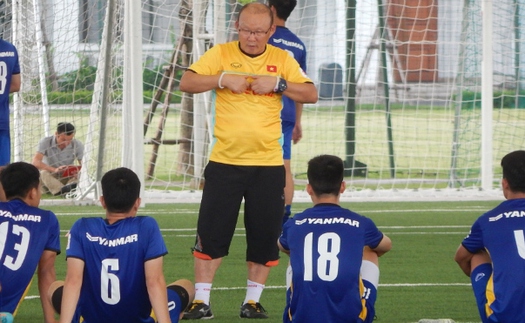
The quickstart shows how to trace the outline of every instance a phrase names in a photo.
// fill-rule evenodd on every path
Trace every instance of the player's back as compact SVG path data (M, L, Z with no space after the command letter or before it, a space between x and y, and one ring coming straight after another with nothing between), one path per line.
M293 57L296 59L303 69L307 68L306 67L306 49L304 44L295 34L285 27L277 26L276 30L269 40L268 43L275 46L285 50Z
M306 55L306 48L303 42L292 32L287 27L277 26L276 30L269 40L268 43L286 51L297 61L305 73L307 72ZM281 116L282 120L287 121L295 122L296 116L295 104L293 100L283 95L283 109L281 112Z
M383 236L370 219L333 204L321 204L296 215L286 223L283 229L284 247L290 251L290 260L293 271L290 311L292 316L292 322L356 322L363 309L361 301L362 287L359 274L361 265L364 245L370 245L377 246Z
M12 74L19 74L20 70L17 51L14 45L0 38L0 61L3 65L0 71L0 77L2 81L0 83L0 129L9 129L9 97Z
M489 252L493 266L493 283L494 295L487 295L491 306L500 322L525 322L525 313L522 308L525 300L525 199L513 199L502 202L499 206L480 217L474 226L479 225L483 244Z
M60 253L59 232L59 225L55 214L49 211L30 206L18 199L0 203L0 270L1 284L0 311L14 312L27 286L32 279L42 254L44 250L50 250Z
M83 218L76 222L70 232L70 241L66 256L84 259L85 267L83 281L79 303L82 315L87 323L98 322L154 322L150 317L151 307L146 286L144 263L148 260L163 256L167 251L156 221L150 217L139 216L121 220L110 225L102 218Z

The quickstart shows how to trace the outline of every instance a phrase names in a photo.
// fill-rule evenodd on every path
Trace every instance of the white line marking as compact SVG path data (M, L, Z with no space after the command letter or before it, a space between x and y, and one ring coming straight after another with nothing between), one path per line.
M432 287L453 286L462 286L469 287L472 285L469 283L396 283L394 284L379 284L379 287ZM214 285L213 290L222 290L226 291L231 290L241 290L246 289L246 286L228 287L215 287ZM265 286L265 289L284 289L287 287L284 285L279 285L275 286ZM26 296L25 299L37 299L41 298L37 295L32 295L30 296Z

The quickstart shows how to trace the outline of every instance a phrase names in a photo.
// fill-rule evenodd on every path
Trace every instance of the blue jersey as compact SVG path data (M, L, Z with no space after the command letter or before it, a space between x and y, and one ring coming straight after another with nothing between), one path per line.
M499 206L479 217L474 223L468 236L463 240L462 245L471 253L486 249L490 255L493 266L492 278L487 287L487 300L489 307L487 316L493 315L501 322L525 322L525 312L522 307L525 302L525 224L525 199L515 199L502 202Z
M53 212L30 206L21 200L16 199L8 202L0 202L0 282L1 286L0 297L0 312L14 313L25 291L32 279L42 254L46 249L60 254L59 227L58 220Z
M364 319L366 315L361 299L363 287L360 277L360 271L364 246L377 247L384 236L370 219L334 204L319 204L298 214L285 223L279 241L284 248L290 251L290 261L293 273L289 303L289 312L284 314L292 322L360 322L358 318Z
M304 72L306 73L306 48L303 42L293 33L288 28L281 26L277 26L276 30L269 40L268 43L284 50L288 52L291 56L295 58ZM281 120L295 122L296 117L295 102L291 99L283 95L283 108L281 112Z
M144 263L149 260L157 258L167 254L167 250L157 223L153 218L145 216L125 218L110 225L103 218L83 218L76 221L70 231L68 245L66 251L66 256L82 259L85 264L82 286L78 305L85 323L144 322L155 322L150 316L152 307L149 298L146 285Z
M20 74L20 69L18 55L17 51L14 45L0 38L0 129L9 129L9 96L11 81L12 74Z

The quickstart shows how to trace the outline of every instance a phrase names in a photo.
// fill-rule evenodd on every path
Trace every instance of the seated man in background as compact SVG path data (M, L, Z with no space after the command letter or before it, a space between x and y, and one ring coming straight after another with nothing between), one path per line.
M41 178L43 186L53 195L64 195L77 187L78 175L84 151L84 146L79 140L74 139L75 133L75 128L71 123L61 122L57 125L56 133L52 136L46 137L40 140L37 151L32 162L41 172ZM77 160L79 165L75 166L75 160Z

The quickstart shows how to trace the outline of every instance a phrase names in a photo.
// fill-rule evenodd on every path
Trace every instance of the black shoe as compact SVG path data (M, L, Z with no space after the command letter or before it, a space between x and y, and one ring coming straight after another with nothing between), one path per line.
M77 183L70 183L72 184L67 184L63 186L59 192L55 194L55 196L62 195L64 195L70 192L77 187Z
M249 302L241 306L240 311L240 318L260 319L264 319L268 318L267 312L266 311L262 306L260 303L252 301L247 301Z
M187 320L194 319L210 319L214 318L213 314L212 314L210 305L208 305L201 301L195 301L190 304L188 308L183 314L182 320L183 319Z

